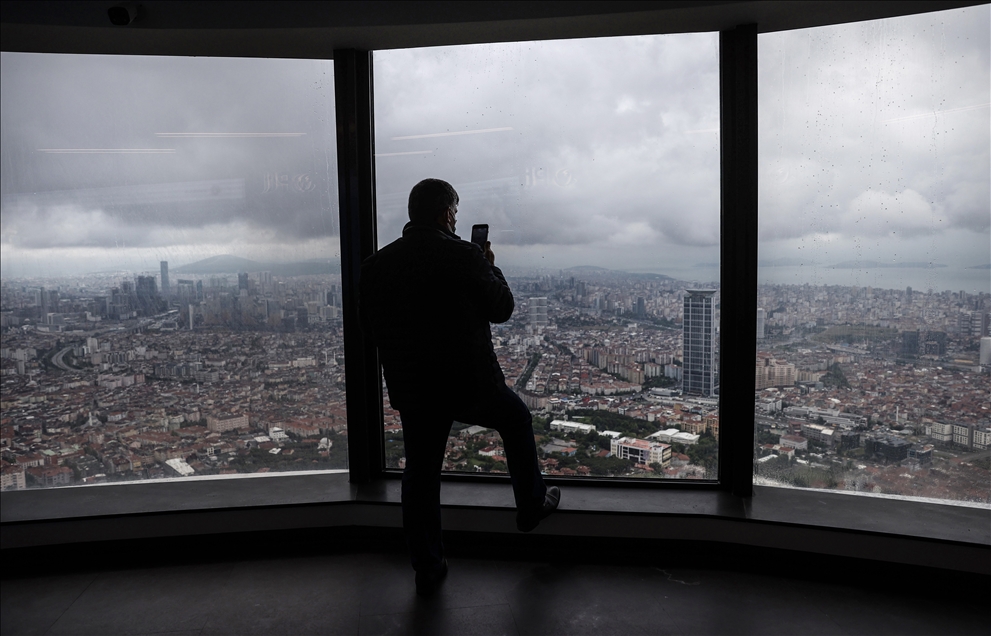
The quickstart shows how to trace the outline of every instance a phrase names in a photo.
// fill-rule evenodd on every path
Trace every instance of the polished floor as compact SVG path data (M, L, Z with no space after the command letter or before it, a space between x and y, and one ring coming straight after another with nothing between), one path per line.
M861 567L845 581L841 569L818 575L799 559L775 558L744 568L665 567L663 545L653 554L640 547L625 549L621 539L590 542L585 553L546 562L477 557L452 556L448 580L436 596L426 600L415 596L412 572L403 553L394 549L299 556L273 540L253 547L239 560L205 560L148 567L107 567L45 575L51 563L4 573L0 619L3 634L447 634L456 635L485 634L651 634L988 634L989 617L981 593L960 587L953 593L951 577L935 583L929 576L883 576L874 581ZM969 577L961 585L972 586L987 582Z

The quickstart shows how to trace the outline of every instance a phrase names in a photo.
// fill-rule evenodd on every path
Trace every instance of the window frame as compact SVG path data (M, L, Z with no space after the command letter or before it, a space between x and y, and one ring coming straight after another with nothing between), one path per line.
M346 168L338 163L341 198L349 191L348 207L341 205L342 263L354 275L356 263L375 249L375 214L362 214L362 207L374 206L374 162L370 159L375 137L368 118L361 116L362 110L371 114L371 65L367 66L367 108L357 88L365 83L360 53L392 48L518 40L537 40L718 30L756 21L760 32L788 30L952 9L984 4L987 0L963 2L926 2L906 4L872 2L851 4L840 11L828 3L810 2L775 6L758 3L716 3L711 7L623 9L603 20L597 8L577 17L517 15L523 9L518 7L509 22L505 16L439 16L435 5L427 17L404 17L393 23L399 27L383 27L381 20L359 25L351 15L336 21L307 21L303 24L273 28L263 21L249 29L232 23L201 25L190 15L166 24L146 23L147 29L108 28L79 13L104 10L78 2L65 13L47 11L34 2L4 2L4 15L0 25L0 50L18 52L142 55L182 55L317 58L328 59L332 51L336 72L347 51L354 51L354 89L338 89L345 77L335 78L335 96L338 112L338 156L341 160L342 130L353 132L355 141L343 156L355 160ZM381 405L380 375L373 391L370 380L378 366L364 364L376 356L359 335L352 338L345 330L345 350L353 361L366 367L359 373L345 372L356 398L348 391L349 441L356 447L348 453L351 484L389 485L381 454L374 451L376 443L381 444L381 413L377 416L379 427L370 425ZM727 490L744 498L752 494L752 455L738 451L726 469L749 479L727 479L719 484L641 483L619 480L594 483L631 489L638 485L669 488L688 485L711 490ZM725 290L733 278L726 275L727 255L735 252L726 244L727 227L750 231L749 220L743 223L721 208L721 288ZM43 491L2 492L4 512L15 500L32 509L27 517L45 519ZM725 387L721 387L720 417L737 412L752 436L744 442L749 451L753 441L752 394L740 410L728 402ZM734 108L722 89L727 79L723 72L725 46L721 35L720 54L721 124ZM732 431L723 424L720 437L720 477L727 475L722 462L731 460L725 451L730 434L741 441L746 430ZM727 379L729 366L748 358L747 378L751 356L729 356L721 349L721 376ZM729 128L724 128L721 140L721 179L727 175L727 155L723 151ZM243 6L246 22L257 18L265 9ZM900 509L931 504L902 502L890 505ZM756 188L756 153L751 164L751 184ZM354 115L344 123L347 101L353 103ZM756 298L756 255L754 251L752 293ZM743 341L755 344L755 326ZM368 383L361 399L357 393L363 382ZM165 5L155 9L163 14L173 10ZM148 485L170 491L168 483ZM744 320L756 319L755 313L744 312ZM247 490L248 479L233 490ZM720 196L726 204L727 191L725 183ZM4 514L4 533L12 525ZM546 18L539 26L532 23L536 17ZM591 481L574 482L564 479L570 486ZM357 139L367 139L363 150ZM140 483L126 488L147 488ZM749 258L746 249L738 255ZM751 267L745 259L741 267Z
M720 368L718 474L715 480L681 480L577 477L547 477L548 484L603 486L716 489L747 498L753 493L753 441L754 437L752 363L756 345L757 269L757 24L749 24L719 33L720 115L720 286L721 316L744 317L720 322ZM402 471L386 468L385 461L381 366L374 346L362 332L356 315L361 261L377 252L374 146L375 142L372 50L339 49L334 51L335 87L337 93L338 149L344 313L345 372L347 389L349 455L352 484L399 477ZM508 481L508 475L444 473L444 481Z

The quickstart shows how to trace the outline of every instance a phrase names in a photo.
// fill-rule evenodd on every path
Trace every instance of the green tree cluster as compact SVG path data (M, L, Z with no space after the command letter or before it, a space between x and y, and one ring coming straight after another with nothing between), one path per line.
M707 431L700 436L698 443L684 447L682 453L688 456L692 464L704 467L707 475L715 475L718 468L718 443L714 436Z
M838 363L835 363L829 367L826 373L822 378L822 381L825 386L830 386L842 388L848 388L850 385L842 369Z
M642 386L645 390L652 388L663 388L674 387L680 384L678 380L664 376L656 376L645 380Z

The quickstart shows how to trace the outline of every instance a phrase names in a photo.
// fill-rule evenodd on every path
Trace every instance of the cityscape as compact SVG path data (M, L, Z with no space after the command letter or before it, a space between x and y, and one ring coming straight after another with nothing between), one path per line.
M329 263L307 263L255 271L246 260L237 271L228 257L218 257L171 270L164 260L159 272L94 274L56 279L2 280L2 486L4 490L138 480L288 471L348 469L340 273ZM859 287L768 284L759 286L755 368L755 478L757 483L991 504L991 293ZM591 267L548 271L513 271L507 276L518 303L509 322L492 326L493 344L509 384L532 410L541 468L548 476L716 480L719 431L719 285ZM496 431L455 421L443 465L446 471L505 472L507 463ZM404 467L401 421L383 389L386 466Z

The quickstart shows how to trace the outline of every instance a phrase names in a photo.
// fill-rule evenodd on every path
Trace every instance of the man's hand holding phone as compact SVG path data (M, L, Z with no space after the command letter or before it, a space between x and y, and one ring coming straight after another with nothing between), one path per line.
M494 266L495 255L491 249L491 243L488 239L489 226L486 224L477 224L472 226L471 242L477 245L482 251L486 259Z

